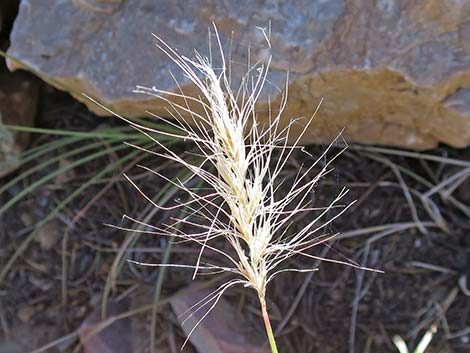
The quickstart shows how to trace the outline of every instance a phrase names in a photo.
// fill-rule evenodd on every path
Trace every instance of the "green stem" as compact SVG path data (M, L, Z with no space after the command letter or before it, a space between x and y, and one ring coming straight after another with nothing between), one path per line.
M278 353L278 350L273 332L269 317L267 310L267 307L266 302L264 296L259 296L260 303L261 305L261 309L264 322L268 339L272 353Z

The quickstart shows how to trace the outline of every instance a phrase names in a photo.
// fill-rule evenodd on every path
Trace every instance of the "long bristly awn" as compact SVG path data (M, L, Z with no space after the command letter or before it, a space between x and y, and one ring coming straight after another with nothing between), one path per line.
M161 99L168 105L167 112L172 119L149 113L172 127L173 131L161 130L143 125L119 115L92 99L104 109L124 120L144 134L158 146L158 151L135 147L159 157L171 160L188 170L191 176L185 180L173 180L148 168L143 167L188 195L189 200L170 207L157 204L128 177L130 182L145 199L159 209L168 210L183 208L188 212L164 227L144 224L149 233L195 243L201 246L195 265L158 264L129 261L140 265L153 266L170 266L193 270L193 279L197 274L227 272L235 277L221 284L215 291L191 308L194 313L206 307L202 320L217 303L225 292L234 286L242 286L254 289L258 297L269 343L273 353L278 351L266 305L266 288L278 275L291 271L302 272L315 271L317 268L301 269L284 267L292 256L298 256L343 264L362 269L360 265L350 262L318 257L307 251L312 247L329 242L336 236L322 233L336 218L341 216L351 205L339 204L348 191L343 188L328 206L318 209L312 209L310 196L318 182L331 170L331 164L338 154L325 162L326 157L341 134L308 166L298 172L295 178L284 180L282 174L294 151L302 148L299 143L319 109L321 101L308 119L293 119L286 123L281 117L287 102L287 83L276 114L270 110L268 121L263 123L257 117L256 106L266 82L271 59L270 55L248 66L247 72L241 79L238 89L233 89L220 37L214 24L213 30L221 60L220 67L214 68L211 54L208 58L197 53L191 58L181 55L155 34L156 46L171 59L199 91L199 96L189 96L180 88L178 92L167 92L154 87L137 86L135 91ZM157 134L192 142L198 151L198 162L190 162L166 145L153 138ZM301 230L294 232L291 227L298 216L314 211L318 213ZM207 248L227 261L226 266L202 262L202 255ZM187 185L188 181L198 177L212 192L202 195ZM300 133L293 137L292 126L303 123ZM341 210L328 220L323 220L333 208ZM269 45L269 34L260 28ZM196 214L199 221L191 219Z

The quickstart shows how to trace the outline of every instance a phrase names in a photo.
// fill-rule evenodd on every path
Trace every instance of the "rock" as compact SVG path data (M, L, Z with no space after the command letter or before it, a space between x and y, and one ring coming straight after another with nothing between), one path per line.
M188 335L197 324L198 326L189 337L189 341L192 343L199 353L267 353L271 350L265 345L267 339L257 334L256 330L253 330L240 313L233 307L222 297L218 303L202 321L201 320L213 302L201 310L197 311L192 308L199 307L198 303L211 294L211 290L203 287L202 284L195 283L181 292L170 300L172 308L179 320L186 335Z
M449 0L347 0L313 1L305 0L286 1L280 0L223 2L208 0L181 1L129 0L102 1L98 0L32 1L21 1L19 16L15 23L8 52L20 61L8 60L10 69L29 68L54 85L68 91L100 114L107 114L80 94L84 92L94 97L116 112L130 116L142 116L146 110L165 114L162 101L132 93L134 85L155 86L164 90L177 90L168 72L169 68L185 89L188 82L164 54L152 46L152 31L187 55L191 55L193 47L203 54L208 55L207 30L213 20L217 25L224 44L228 49L233 35L232 58L235 62L246 62L247 47L250 43L252 61L264 57L268 49L263 35L256 27L270 24L273 61L270 79L274 86L284 87L285 73L289 69L289 102L285 112L285 122L288 118L310 115L322 96L325 100L319 114L305 136L305 142L329 142L344 126L349 141L429 149L441 142L457 147L464 147L470 144L470 79L470 2ZM257 106L261 118L269 116L266 99Z
M0 178L19 166L19 154L25 149L29 142L30 134L25 132L19 132L15 133L6 129L4 125L33 126L37 110L38 96L40 81L30 74L23 72L12 73L3 68L3 66L0 62Z

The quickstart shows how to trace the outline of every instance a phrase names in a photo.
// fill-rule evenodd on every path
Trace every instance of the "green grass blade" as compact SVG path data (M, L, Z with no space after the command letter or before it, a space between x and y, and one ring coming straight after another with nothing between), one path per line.
M135 231L128 234L121 247L122 250L115 256L111 269L107 277L102 298L102 317L106 317L106 305L113 285L118 275L122 270L123 267L126 262L126 258L124 256L125 252L125 248L132 247L137 242L141 235L140 231L144 229L144 225L140 224L135 229ZM163 205L167 203L177 192L177 187L170 183L166 183L152 199L153 201ZM143 212L146 216L143 218L142 223L148 223L158 210L152 204L148 204ZM185 175L186 171L182 171L178 176L179 177Z
M8 130L20 132L26 132L42 134L64 136L71 136L83 138L105 138L119 140L143 140L147 141L149 139L142 134L134 131L136 130L131 129L126 133L115 132L111 131L104 130L86 131L79 131L63 130L53 129L37 128L21 126L13 125L4 125Z
M23 164L35 159L49 152L79 141L82 139L78 137L64 137L62 138L53 140L49 142L44 143L40 145L26 150L19 155L20 163Z
M163 266L158 269L158 274L155 286L154 297L153 299L154 307L152 311L151 321L150 338L150 345L151 353L155 353L155 345L157 318L157 312L158 306L156 305L161 299L161 294L165 277L167 271L167 267ZM172 249L174 242L174 237L170 237L167 243L167 246L162 260L162 264L168 264L171 255ZM182 179L179 175L176 180L184 180L191 174L188 172L182 174ZM196 187L200 188L203 184L202 181L199 181ZM187 211L186 206L181 212L182 214ZM180 222L176 227L178 230L182 224Z
M138 155L142 151L133 151L120 159L110 164L94 176L87 182L83 184L69 195L61 202L42 220L37 224L33 232L29 234L19 247L16 250L2 269L0 273L0 283L1 285L12 266L15 262L37 235L40 230L50 221L68 204L74 199L85 191L92 183L118 167L125 162ZM109 150L104 152L109 153Z
M54 158L48 159L41 163L23 172L19 175L1 187L0 188L0 195L4 192L9 188L27 177L35 172L42 170L44 168L61 160L96 148L104 145L107 142L101 141L103 142L98 142L82 146L64 153ZM59 171L60 169L56 170Z
M98 151L71 163L41 178L30 185L22 191L16 195L0 208L0 216L7 210L22 198L33 190L55 177L72 169L76 167L103 156L111 152L116 152L126 148L130 148L129 146L120 144L104 151Z

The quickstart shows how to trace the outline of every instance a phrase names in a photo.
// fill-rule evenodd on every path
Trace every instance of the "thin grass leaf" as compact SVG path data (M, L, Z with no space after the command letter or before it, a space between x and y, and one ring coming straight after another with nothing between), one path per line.
M128 146L120 144L121 145L114 146L108 149L101 151L95 152L68 164L54 171L34 182L13 197L3 205L0 209L0 216L4 214L7 210L19 201L25 196L30 193L38 187L44 184L57 176L75 168L86 163L99 158L112 152L117 152L126 148L128 148ZM99 142L93 147L101 146L105 145L105 142Z
M153 218L158 210L149 204L142 213L145 215L142 224L138 224L136 228L130 231L120 248L120 251L116 255L111 266L111 270L109 271L103 291L102 300L102 318L105 318L107 315L106 311L108 299L112 289L115 288L115 284L117 277L122 270L123 267L126 262L125 254L127 248L132 247L138 240L141 234L146 232L145 230L147 226L146 224ZM164 204L173 198L177 191L170 183L162 187L159 191L152 199L159 203ZM182 175L186 175L187 171L183 171Z
M41 229L61 211L65 207L74 199L83 193L94 181L98 180L108 173L111 172L127 161L133 158L140 153L137 151L133 151L125 156L109 164L88 181L84 183L70 194L55 207L46 217L36 224L35 229L27 236L9 259L0 272L0 284L2 284L6 276L9 272L11 268L21 254L26 250L28 246L35 238Z
M36 172L40 171L45 170L45 168L64 159L75 156L88 151L93 150L106 144L107 143L103 141L87 144L71 150L61 154L55 157L44 161L21 173L16 177L11 180L0 188L0 195L7 190L12 186L18 183L26 178L30 175ZM38 187L43 184L40 180L36 180L37 185L32 184L27 188L22 191L25 193L18 196L18 200ZM53 173L58 173L57 176L67 171L68 169L64 171L64 167L55 170ZM10 207L16 202L10 199L11 203ZM51 178L46 178L48 179L44 179L44 183L48 181ZM42 153L38 156L37 157L42 156ZM82 160L81 159L76 161L78 162ZM24 191L27 189L29 191ZM0 215L2 212L0 210Z
M30 127L11 125L5 125L6 128L12 131L35 133L40 134L63 136L69 136L78 137L84 139L98 138L111 139L122 141L129 140L144 140L145 138L140 134L134 133L136 132L129 128L124 129L120 129L116 131L104 129L100 130L81 132L82 131L77 131L54 129L50 129Z

